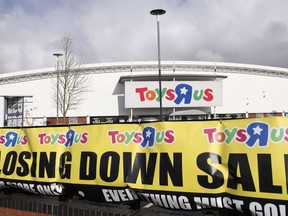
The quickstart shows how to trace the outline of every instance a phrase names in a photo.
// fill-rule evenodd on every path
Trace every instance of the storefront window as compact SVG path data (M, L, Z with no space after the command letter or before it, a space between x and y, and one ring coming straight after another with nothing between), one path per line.
M31 115L33 103L32 102L32 97L10 97L8 98L7 99L7 117L6 121L7 123L7 127L14 127L31 126L33 122L32 121L32 117Z

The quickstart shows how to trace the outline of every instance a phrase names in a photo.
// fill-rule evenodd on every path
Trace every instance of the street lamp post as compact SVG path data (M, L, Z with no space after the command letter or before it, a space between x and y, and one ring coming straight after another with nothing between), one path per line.
M58 126L59 120L59 70L60 56L63 56L63 54L59 53L55 53L52 55L57 57L57 67L56 65L57 69L56 67L57 73L57 77L56 92L57 96L56 97L56 104L57 108L56 115L56 123Z
M159 73L158 77L159 81L159 92L160 102L159 100L160 106L160 121L162 121L163 120L162 115L162 84L161 69L161 65L160 48L160 26L159 17L160 15L164 15L166 12L165 10L161 9L155 9L150 11L150 14L156 16L157 22L157 35L158 53L158 69Z

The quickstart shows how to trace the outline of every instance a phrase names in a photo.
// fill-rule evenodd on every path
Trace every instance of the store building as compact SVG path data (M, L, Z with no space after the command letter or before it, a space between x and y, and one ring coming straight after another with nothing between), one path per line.
M288 105L288 69L284 68L242 64L183 61L162 61L162 114L164 120L193 120L219 118L230 118L257 117L273 115L285 115ZM159 119L159 85L158 62L122 62L118 63L105 63L84 65L74 73L85 74L91 82L90 86L77 110L69 110L66 123L74 124L81 123L105 123L135 121L151 121ZM56 107L52 97L55 92L54 84L57 77L57 70L52 68L27 71L23 71L12 73L0 74L0 127L14 127L48 125L55 124Z

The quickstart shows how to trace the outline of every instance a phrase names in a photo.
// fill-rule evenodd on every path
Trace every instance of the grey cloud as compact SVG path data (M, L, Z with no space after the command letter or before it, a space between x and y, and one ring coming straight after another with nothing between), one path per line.
M244 1L240 0L219 0L215 1L207 0L200 1L196 0L151 0L143 1L125 0L121 1L111 0L83 0L80 5L78 0L53 0L49 1L27 0L23 1L17 0L11 1L10 6L0 0L1 17L0 22L0 73L22 70L49 67L53 66L53 52L59 51L61 38L68 32L75 42L79 55L85 63L143 60L157 60L156 19L149 14L150 10L158 7L163 8L168 12L160 18L161 36L161 54L163 60L189 60L222 61L268 65L288 67L287 57L288 51L287 21L288 17L286 10L288 4L287 0L276 0L272 2L267 0Z

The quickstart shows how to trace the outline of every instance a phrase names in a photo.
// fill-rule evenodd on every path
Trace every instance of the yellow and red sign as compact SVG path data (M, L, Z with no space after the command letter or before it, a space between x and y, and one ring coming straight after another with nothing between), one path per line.
M288 119L284 117L212 121L178 122L161 122L138 124L116 124L29 128L15 129L10 128L0 129L0 185L2 189L10 188L21 189L35 194L54 195L73 194L92 201L118 202L128 202L136 200L146 200L162 207L173 209L192 210L198 210L212 207L229 209L244 213L255 215L286 215L288 199L287 184L288 180Z

